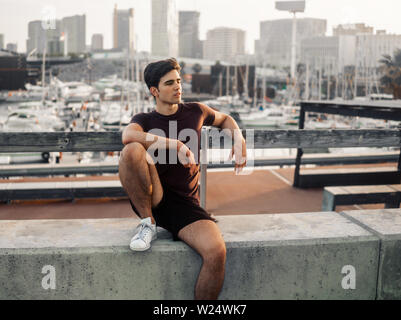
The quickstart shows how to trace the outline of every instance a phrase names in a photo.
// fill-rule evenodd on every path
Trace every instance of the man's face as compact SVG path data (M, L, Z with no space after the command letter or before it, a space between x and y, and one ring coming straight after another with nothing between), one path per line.
M176 104L181 102L181 96L182 92L181 83L181 79L179 74L176 70L172 70L161 78L159 84L158 89L154 87L151 88L153 95L157 97L161 102L169 104Z

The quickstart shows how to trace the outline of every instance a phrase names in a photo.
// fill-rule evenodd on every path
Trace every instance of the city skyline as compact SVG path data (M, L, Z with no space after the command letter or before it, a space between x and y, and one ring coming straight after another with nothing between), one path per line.
M112 48L112 19L114 6L116 3L119 9L127 9L132 7L137 13L134 18L135 28L138 38L138 50L143 51L151 51L151 1L135 0L102 0L102 6L95 0L82 1L72 0L67 3L61 0L46 1L10 0L2 0L0 15L0 34L4 34L4 46L8 43L17 43L19 52L26 52L26 41L28 37L28 22L41 19L43 9L50 7L55 9L57 20L66 16L85 14L87 19L86 36L86 44L90 45L92 35L96 33L102 34L104 38L104 49ZM246 53L254 54L254 41L260 38L259 30L261 21L291 18L289 13L276 11L274 7L275 0L249 0L245 2L240 0L177 0L177 11L191 10L200 12L200 39L205 40L207 31L217 27L239 28L246 31ZM331 35L333 26L346 23L365 23L376 30L385 29L389 33L401 34L401 22L397 15L401 5L398 1L392 0L339 0L335 2L316 0L306 0L306 13L298 14L298 18L315 18L326 19L328 25L326 35ZM385 15L376 15L379 5L382 10L388 10ZM221 14L226 9L230 14Z

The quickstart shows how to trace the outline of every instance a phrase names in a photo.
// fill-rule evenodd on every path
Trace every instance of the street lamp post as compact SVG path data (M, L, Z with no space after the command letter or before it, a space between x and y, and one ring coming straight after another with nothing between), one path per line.
M276 5L276 9L280 11L285 11L289 12L293 14L292 31L291 55L291 82L293 82L295 78L296 66L296 34L297 30L296 17L296 13L299 12L304 12L305 10L305 1L278 1L274 4Z
M44 104L46 96L45 95L45 84L46 62L47 46L48 36L49 30L56 30L56 26L55 9L52 7L44 7L42 10L42 16L43 18L41 22L41 26L44 31L44 48L43 52L42 71L42 104ZM50 87L50 82L49 84L49 89Z
M296 14L297 13L293 12L292 30L292 34L291 53L291 79L295 79L296 59L296 35L297 29L296 18Z

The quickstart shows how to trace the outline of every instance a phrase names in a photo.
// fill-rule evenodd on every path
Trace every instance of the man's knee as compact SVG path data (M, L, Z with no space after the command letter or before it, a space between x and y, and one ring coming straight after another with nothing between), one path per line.
M124 164L122 163L133 165L140 163L138 162L145 159L146 151L142 144L141 144L137 142L133 142L126 145L122 150L120 157L120 164Z
M211 264L216 266L220 266L225 264L226 256L226 247L224 241L217 241L211 245L203 255L203 259L205 263Z

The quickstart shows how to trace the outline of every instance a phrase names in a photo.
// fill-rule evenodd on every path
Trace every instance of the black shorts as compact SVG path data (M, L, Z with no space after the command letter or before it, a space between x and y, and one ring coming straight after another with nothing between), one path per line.
M152 208L152 214L156 222L156 225L165 229L172 233L174 241L179 241L178 233L181 229L190 224L199 220L209 220L217 222L209 213L197 204L190 200L186 199L167 189L163 190L163 197L159 204L154 208ZM133 211L141 218L132 201L130 201Z

